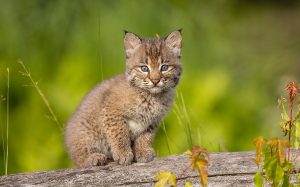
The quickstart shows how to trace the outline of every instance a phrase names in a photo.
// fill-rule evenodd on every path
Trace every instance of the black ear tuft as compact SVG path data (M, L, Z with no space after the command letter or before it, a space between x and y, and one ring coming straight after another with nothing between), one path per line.
M123 32L124 30L124 37L128 34L129 34L133 35L141 40L142 40L142 38L136 34L130 31L124 29Z

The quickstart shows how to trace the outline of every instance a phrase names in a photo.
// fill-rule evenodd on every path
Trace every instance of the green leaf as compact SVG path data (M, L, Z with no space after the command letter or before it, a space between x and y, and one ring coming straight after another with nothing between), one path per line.
M291 187L289 182L288 173L285 172L288 172L293 167L291 163L286 160L284 162L281 166L279 159L280 161L280 159L278 154L275 154L272 156L265 157L264 161L263 170L264 168L265 179L271 183L272 185L277 187L278 186L283 187L281 186ZM281 144L283 147L283 142L280 142L277 144Z
M192 154L191 150L188 150L186 151L182 154L188 155L192 155Z
M284 136L288 135L287 134L290 130L288 123L289 122L284 121L286 122L279 122L279 125L285 135Z
M295 121L294 124L294 125L296 129L296 134L295 132L296 137L300 138L300 122L299 121Z
M287 113L284 105L286 101L286 100L285 98L281 96L280 100L279 98L278 101L278 106L281 112L281 118L286 121L289 121L290 119Z
M289 180L289 176L290 175L286 174L285 173L283 182L282 187L291 187L294 185L291 185Z
M257 172L254 177L254 182L256 187L263 187L264 185L264 180L262 175L261 172Z
M193 186L190 182L186 181L185 186L186 187L193 187Z
M294 139L294 148L298 149L300 145L300 141L299 143L300 137L300 122L296 121L294 123L295 130L294 131L295 138Z
M284 171L289 171L293 169L293 165L294 164L290 163L287 159L283 167Z
M269 147L265 147L267 148L263 149L263 155L262 153L263 157L263 168L265 168L265 165L266 167L268 161L270 161L271 157L272 159L274 155L271 154L271 149Z
M273 184L276 186L281 186L283 184L284 178L284 171L282 167L277 163L276 168L275 175L272 177L274 177L273 180Z
M274 181L274 177L276 173L276 166L278 161L276 157L269 157L268 160L267 159L264 165L265 175L268 181L269 180Z
M298 103L298 111L295 116L294 119L294 121L298 120L300 117L300 103Z
M172 186L176 186L176 178L174 174L170 172L160 172L158 173L157 173L156 177L158 181L158 182L155 183L155 187L164 187L168 184L171 184Z

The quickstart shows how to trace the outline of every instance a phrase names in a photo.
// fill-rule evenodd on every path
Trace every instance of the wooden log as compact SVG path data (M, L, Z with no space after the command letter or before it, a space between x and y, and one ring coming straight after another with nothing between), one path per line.
M187 169L185 173L181 174L183 170L189 167L190 163L187 155L176 155L163 158L157 158L153 161L148 163L138 163L128 166L121 166L114 163L111 163L105 166L82 169L67 169L19 174L13 174L0 177L0 186L65 186L74 186L78 187L95 186L153 186L156 181L155 177L157 172L162 171L170 171L176 174L178 182L178 186L183 186L186 180L190 182L195 186L201 186L199 182L199 174L191 169ZM225 152L221 153L210 153L210 164L208 167L208 171L209 177L208 182L209 186L228 186L232 187L236 186L240 187L249 186L254 186L253 181L253 177L257 170L254 160L255 156L254 152Z

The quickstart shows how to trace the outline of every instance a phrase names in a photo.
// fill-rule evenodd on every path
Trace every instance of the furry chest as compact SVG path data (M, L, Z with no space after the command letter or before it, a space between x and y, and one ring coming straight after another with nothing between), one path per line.
M147 130L148 126L147 124L144 124L140 122L134 121L136 120L129 120L127 121L131 136L133 138L137 137L138 135Z
M150 125L157 126L159 124L166 112L166 111L167 110L162 107L158 107L146 106L140 105L137 110L135 110L134 114L128 119L127 123L130 131L133 138L137 136L142 133L148 129Z

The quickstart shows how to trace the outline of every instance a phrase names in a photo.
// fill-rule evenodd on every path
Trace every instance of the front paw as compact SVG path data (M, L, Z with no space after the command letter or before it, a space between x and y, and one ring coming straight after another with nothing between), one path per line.
M107 161L107 159L106 155L105 155L101 153L94 153L90 155L89 155L84 164L83 167L87 167L100 166L105 165Z
M132 163L134 155L133 154L131 150L127 150L125 151L117 150L119 151L115 151L113 154L113 158L115 162L116 161L118 164L123 165L128 165Z
M149 162L153 160L155 156L155 153L153 149L151 148L143 150L136 150L135 155L135 159L137 162L141 162L144 163Z

